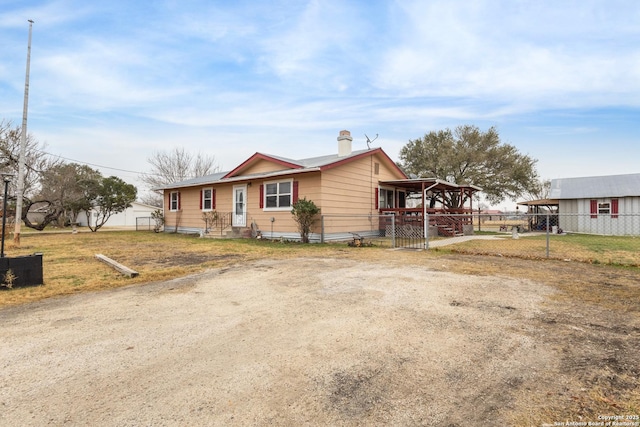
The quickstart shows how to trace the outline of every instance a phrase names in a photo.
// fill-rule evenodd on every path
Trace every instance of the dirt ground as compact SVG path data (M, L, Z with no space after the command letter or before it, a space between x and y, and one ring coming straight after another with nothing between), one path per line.
M559 290L529 279L455 274L430 267L343 259L300 258L284 260L254 261L177 280L49 300L0 310L0 371L0 425L202 426L219 425L343 425L460 426L535 425L603 420L599 417L621 414L633 422L640 409L629 404L640 380L640 321L635 310L617 311L552 298ZM604 410L592 408L596 400Z

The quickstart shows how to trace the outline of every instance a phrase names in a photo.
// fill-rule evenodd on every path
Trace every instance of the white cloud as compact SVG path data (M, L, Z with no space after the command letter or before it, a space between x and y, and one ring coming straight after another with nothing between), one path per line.
M516 3L514 14L502 18L504 2L474 2L474 6L459 2L413 2L405 10L406 26L400 31L401 39L387 51L384 63L389 65L380 69L377 82L382 89L387 91L398 90L404 96L439 96L490 97L515 103L535 101L538 105L561 106L565 104L591 106L596 102L606 102L623 105L639 106L640 80L637 73L639 61L637 47L617 49L611 43L618 38L604 31L620 31L597 21L597 13L574 13L571 8L560 10L562 3L552 7L546 2L543 8L536 3ZM625 28L619 38L631 36L639 37L640 31ZM640 8L634 5L618 11L620 18L629 8L637 14ZM577 10L584 10L582 2Z
M613 119L598 121L598 113L587 116L583 111L630 106L626 114L631 117L640 104L640 3L633 1L483 1L465 2L444 0L377 2L346 2L338 0L213 2L202 0L152 2L45 0L35 6L16 2L14 8L0 17L2 61L0 68L0 112L9 119L21 115L28 16L35 19L30 104L33 120L29 127L67 156L96 163L128 164L123 168L136 170L154 148L181 146L215 155L229 169L258 150L297 158L334 152L337 131L348 128L363 148L365 135L380 134L379 142L392 158L406 141L433 130L465 123L502 126L511 143L519 143L540 159L561 142L575 148L585 137L600 138L615 125ZM627 126L624 143L638 140L637 126ZM576 117L561 115L569 109Z

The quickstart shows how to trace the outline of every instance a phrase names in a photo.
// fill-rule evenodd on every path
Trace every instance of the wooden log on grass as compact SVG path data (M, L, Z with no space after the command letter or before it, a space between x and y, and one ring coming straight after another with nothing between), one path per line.
M101 254L96 254L95 257L99 260L109 265L121 273L131 278L140 275L137 271L131 269Z

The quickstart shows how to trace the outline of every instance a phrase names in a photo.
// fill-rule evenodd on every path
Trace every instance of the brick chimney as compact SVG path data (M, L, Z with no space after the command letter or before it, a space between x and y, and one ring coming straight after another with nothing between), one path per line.
M337 139L338 143L338 157L342 157L350 155L352 152L352 138L349 130L344 130L340 131Z

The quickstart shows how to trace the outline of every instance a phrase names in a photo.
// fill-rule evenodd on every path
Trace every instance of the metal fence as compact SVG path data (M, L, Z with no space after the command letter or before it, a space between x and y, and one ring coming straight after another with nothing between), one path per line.
M630 265L640 265L640 214L550 214L495 215L473 214L431 214L426 216L378 215L322 215L321 220L321 229L314 240L322 242L343 241L357 245L371 245L394 248L431 249L445 248L455 252L475 254L489 254L527 258L579 259L583 261Z
M136 217L136 231L150 231L154 230L155 224L155 220L151 217Z
M395 215L391 213L380 215L321 215L321 221L320 232L313 235L313 240L321 243L341 241L345 241L355 245L371 245L394 248L408 248L421 249L426 247L429 239L425 237L424 231L426 226L423 216L410 215ZM437 230L431 225L429 233L431 237L437 236Z

